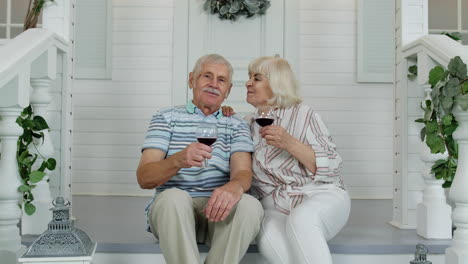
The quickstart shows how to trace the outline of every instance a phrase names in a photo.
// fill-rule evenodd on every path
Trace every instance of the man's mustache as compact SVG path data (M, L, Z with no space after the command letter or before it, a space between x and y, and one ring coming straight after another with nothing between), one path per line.
M217 95L221 95L220 91L219 90L207 87L205 88L204 89L203 87L202 92L208 92L213 93Z

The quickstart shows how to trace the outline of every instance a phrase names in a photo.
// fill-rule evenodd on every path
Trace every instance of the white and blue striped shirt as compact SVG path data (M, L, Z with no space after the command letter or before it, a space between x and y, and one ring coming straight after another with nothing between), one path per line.
M212 146L212 158L207 161L211 168L190 167L180 169L177 174L164 184L155 188L155 195L148 205L146 211L158 194L168 188L178 188L186 191L193 197L210 197L213 190L227 183L230 178L230 158L233 153L238 152L253 152L254 150L249 128L245 120L235 116L227 117L223 115L221 109L211 115L206 116L190 101L184 106L178 106L171 108L164 108L154 114L149 126L142 149L159 149L166 153L166 158L182 150L190 144L197 141L196 134L196 128L200 122L217 124L218 136L216 141Z

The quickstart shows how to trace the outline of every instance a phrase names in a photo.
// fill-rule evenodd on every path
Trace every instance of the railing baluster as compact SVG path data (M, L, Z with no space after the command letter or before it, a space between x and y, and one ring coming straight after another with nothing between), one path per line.
M431 172L433 166L438 159L447 159L447 154L432 154L428 146L424 141L421 145L420 157L423 162L422 176L424 177L425 184L422 203L419 203L417 209L417 234L425 238L432 239L450 239L452 235L451 207L447 204L444 190L442 187L444 180L440 179L441 180L436 179L434 173ZM426 100L430 100L431 85L425 85Z
M0 175L0 258L3 263L16 263L16 258L22 249L20 233L19 229L17 225L21 217L21 211L18 205L21 195L18 188L21 184L18 172L18 167L16 159L17 145L18 137L24 132L21 128L15 121L22 111L21 107L0 107L0 138L1 142Z
M33 62L31 69L31 77L30 81L33 91L31 97L31 103L33 107L34 115L42 116L50 125L48 111L47 109L52 100L51 93L51 89L52 79L56 79L57 67L57 48L51 47ZM22 234L41 234L47 229L47 225L51 220L52 214L49 209L51 205L52 197L48 181L50 173L46 170L47 175L42 179L32 191L35 198L33 203L37 209L35 213L31 217L23 213L22 224ZM38 154L38 159L35 166L38 168L43 159L47 159L52 157L54 153L54 148L50 136L49 129L43 130L44 136L43 140L37 140L36 145L29 148L30 152Z
M36 207L36 212L30 216L24 213L22 219L22 234L42 234L47 229L47 225L51 220L52 214L50 210L52 198L48 181L49 179L49 172L47 171L47 175L39 182L36 185L32 192L35 198L33 203ZM33 93L31 97L31 102L35 116L42 116L46 121L50 120L49 117L47 108L51 101L50 91L52 80L46 77L47 78L31 78L31 85L33 89ZM44 139L34 139L35 146L30 145L29 150L33 155L34 153L38 154L38 159L33 169L37 169L42 161L52 157L54 153L54 148L50 136L49 130L47 129L41 131L44 135Z
M468 194L467 190L468 184L468 111L462 111L455 105L454 115L459 124L452 137L459 143L459 148L458 165L454 180L452 183L449 196L455 203L455 208L452 215L453 222L457 229L455 231L453 238L452 244L446 251L445 255L447 264L464 264L468 263Z

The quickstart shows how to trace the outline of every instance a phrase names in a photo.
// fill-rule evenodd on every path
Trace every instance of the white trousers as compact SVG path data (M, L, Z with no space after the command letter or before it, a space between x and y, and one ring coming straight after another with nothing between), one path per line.
M350 200L348 192L331 184L319 185L308 188L305 200L295 208L291 210L290 215L286 215L278 211L274 208L272 195L268 195L262 199L262 204L264 208L265 214L262 226L258 236L258 243L259 249L262 254L270 263L277 264L300 264L304 263L311 264L331 264L332 260L327 241L334 237L344 226L348 220L350 209Z

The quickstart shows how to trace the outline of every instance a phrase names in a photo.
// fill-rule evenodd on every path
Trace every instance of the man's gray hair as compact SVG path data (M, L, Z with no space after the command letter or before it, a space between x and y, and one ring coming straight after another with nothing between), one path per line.
M228 68L229 74L229 79L230 83L232 83L233 69L232 65L222 56L218 54L209 54L201 57L197 60L192 71L195 76L199 76L198 75L202 69L203 64L208 63L218 64L222 64L226 66Z

